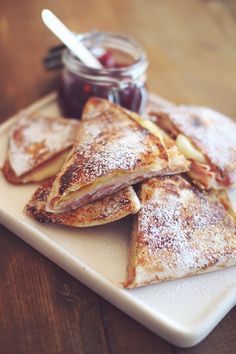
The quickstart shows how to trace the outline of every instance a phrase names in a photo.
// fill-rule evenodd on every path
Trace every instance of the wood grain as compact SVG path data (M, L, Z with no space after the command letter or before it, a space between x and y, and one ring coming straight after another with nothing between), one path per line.
M48 7L54 10L63 21L73 30L79 32L96 29L122 32L132 36L141 42L147 51L150 61L148 76L149 89L171 100L187 103L208 105L236 118L235 94L236 90L236 2L232 0L111 0L73 0L68 1L28 0L1 0L0 5L0 66L1 70L0 91L0 121L4 121L7 117L55 88L59 78L59 71L48 72L43 69L42 59L49 47L58 43L56 39L42 24L40 16L41 9ZM186 349L176 348L152 333L102 299L23 242L2 226L0 226L0 314L1 318L0 335L0 353L7 354L77 353L88 354L124 354L128 353L163 354L175 353L180 354L234 354L236 346L236 307L232 310L206 339L194 348Z

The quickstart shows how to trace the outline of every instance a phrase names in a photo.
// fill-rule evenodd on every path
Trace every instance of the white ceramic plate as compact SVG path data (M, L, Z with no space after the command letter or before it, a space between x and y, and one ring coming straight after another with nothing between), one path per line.
M158 284L132 290L122 289L121 284L125 278L129 237L130 223L129 219L124 220L108 225L84 229L77 229L52 225L42 225L28 218L22 211L25 205L35 190L37 186L14 186L7 183L0 174L0 220L6 227L69 273L126 313L154 332L177 346L188 347L199 343L217 324L236 303L236 267L230 268L216 272ZM54 93L30 106L28 110L32 111L37 110L53 115L58 114L58 109ZM0 127L0 165L3 164L6 150L8 130L14 121L14 116ZM150 96L150 105L155 106L169 103L158 96ZM236 191L233 199L236 205Z

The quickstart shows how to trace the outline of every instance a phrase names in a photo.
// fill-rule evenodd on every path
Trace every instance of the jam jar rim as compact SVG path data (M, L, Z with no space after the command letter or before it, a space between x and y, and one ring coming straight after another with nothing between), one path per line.
M121 77L131 77L135 79L141 76L146 70L149 64L146 52L144 50L137 41L130 37L117 32L93 31L91 32L87 32L77 35L76 36L78 40L84 40L88 39L93 36L104 36L111 37L128 42L129 45L138 50L139 54L137 58L132 64L127 66L116 68L107 68L103 67L98 69L87 66L78 60L70 50L66 49L63 51L62 60L66 67L74 73L79 75L83 74L87 75L89 72L89 75L99 77L97 76L113 77L117 76Z

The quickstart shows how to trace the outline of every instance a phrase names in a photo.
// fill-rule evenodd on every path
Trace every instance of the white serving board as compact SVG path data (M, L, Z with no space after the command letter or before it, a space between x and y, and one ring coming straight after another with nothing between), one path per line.
M51 225L43 225L27 217L22 211L25 205L35 190L37 186L15 186L8 184L0 173L0 222L29 244L76 278L123 311L166 340L178 346L187 347L197 344L207 335L236 303L236 266L221 271L200 275L179 280L166 282L132 290L123 289L121 285L125 278L127 263L129 236L131 220L127 219L107 225L92 228L80 229ZM32 111L38 110L49 115L59 114L55 94L52 94L38 101L26 109ZM5 156L7 142L8 130L16 118L13 117L0 126L0 166L2 166ZM151 106L165 105L171 103L159 97L151 95L150 100ZM236 205L236 194L234 190L234 201Z

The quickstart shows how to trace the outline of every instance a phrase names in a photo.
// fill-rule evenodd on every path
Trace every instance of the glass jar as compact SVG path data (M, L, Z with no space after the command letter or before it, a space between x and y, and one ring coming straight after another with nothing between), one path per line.
M105 64L102 69L95 69L87 66L82 63L68 50L63 51L63 58L64 68L58 93L59 103L64 115L69 117L80 118L85 102L91 97L98 97L105 98L126 108L139 113L143 113L147 101L146 78L146 71L148 66L148 62L146 54L136 41L123 35L113 33L101 32L90 32L78 36L78 40L80 40L89 48L102 64Z

